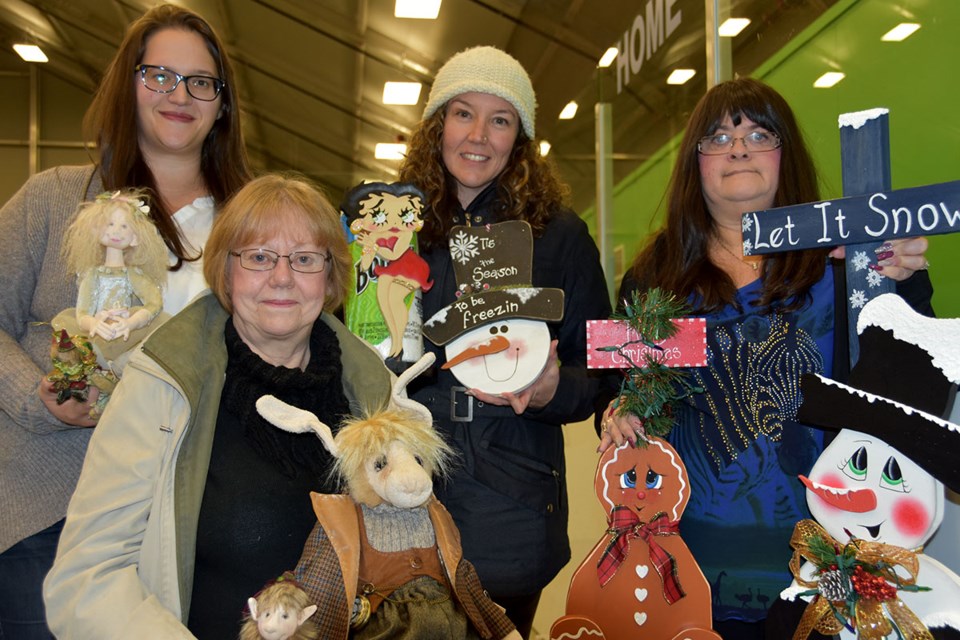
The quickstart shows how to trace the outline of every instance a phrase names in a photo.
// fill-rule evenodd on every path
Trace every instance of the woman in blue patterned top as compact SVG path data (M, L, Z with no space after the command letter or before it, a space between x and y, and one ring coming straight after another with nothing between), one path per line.
M619 300L629 299L632 292L660 286L690 301L694 315L707 317L708 366L690 370L693 382L705 390L685 401L669 438L687 464L693 492L681 524L683 536L712 586L715 627L726 640L762 637L766 608L790 582L788 541L796 521L809 516L798 473L807 473L823 447L821 435L796 422L799 377L807 372L842 378L847 370L846 309L841 285L843 250L814 249L761 256L743 256L741 213L819 200L816 171L790 107L776 91L755 79L742 78L715 86L700 100L688 124L669 185L666 221L641 251L621 285ZM897 282L897 291L921 311L932 315L924 238L893 241L882 247L875 268ZM641 424L634 418L607 417L602 422L601 449L634 437Z

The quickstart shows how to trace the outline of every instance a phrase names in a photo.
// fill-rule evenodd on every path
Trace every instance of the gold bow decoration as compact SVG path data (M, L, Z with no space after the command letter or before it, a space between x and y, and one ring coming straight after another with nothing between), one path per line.
M915 584L919 568L917 553L898 546L860 540L851 535L848 543L841 545L813 520L801 520L795 527L790 543L794 550L790 563L790 569L798 584L808 588L801 596L813 595L814 599L806 608L792 640L805 640L813 630L827 636L837 634L845 627L856 632L859 640L882 640L893 631L891 620L904 640L934 640L930 631L898 596L897 591L929 591ZM804 558L818 568L818 579L810 581L801 578L800 567ZM897 566L906 572L907 578L897 573Z

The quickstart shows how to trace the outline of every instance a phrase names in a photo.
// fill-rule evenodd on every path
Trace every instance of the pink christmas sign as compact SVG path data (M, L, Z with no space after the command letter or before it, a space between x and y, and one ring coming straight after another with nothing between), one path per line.
M589 369L629 368L631 365L627 357L639 366L646 360L646 354L653 356L669 367L698 367L706 365L706 320L702 318L678 318L673 321L678 329L677 333L669 339L656 343L660 350L652 348L641 341L639 335L623 320L593 320L587 322L587 363ZM621 353L615 350L598 350L622 345Z

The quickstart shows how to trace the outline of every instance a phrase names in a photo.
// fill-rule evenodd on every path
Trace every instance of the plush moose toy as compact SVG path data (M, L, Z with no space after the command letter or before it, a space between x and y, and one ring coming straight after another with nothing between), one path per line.
M501 609L484 592L473 566L462 555L459 533L448 512L432 495L434 473L442 474L452 452L432 428L432 417L425 407L402 396L406 383L432 364L434 356L428 353L396 380L391 406L364 419L348 421L335 435L312 414L283 403L270 395L257 400L257 410L271 423L290 432L315 432L336 460L335 471L345 486L347 494L311 496L318 520L293 575L319 609L314 619L323 638L411 637L426 638L507 638L519 640L520 635Z

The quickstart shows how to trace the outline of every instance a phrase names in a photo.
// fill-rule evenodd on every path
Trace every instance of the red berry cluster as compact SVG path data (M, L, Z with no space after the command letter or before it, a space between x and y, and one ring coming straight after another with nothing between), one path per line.
M897 597L896 594L897 589L880 576L872 574L864 570L862 566L857 565L851 578L854 590L864 599L874 599L880 601L892 600Z

